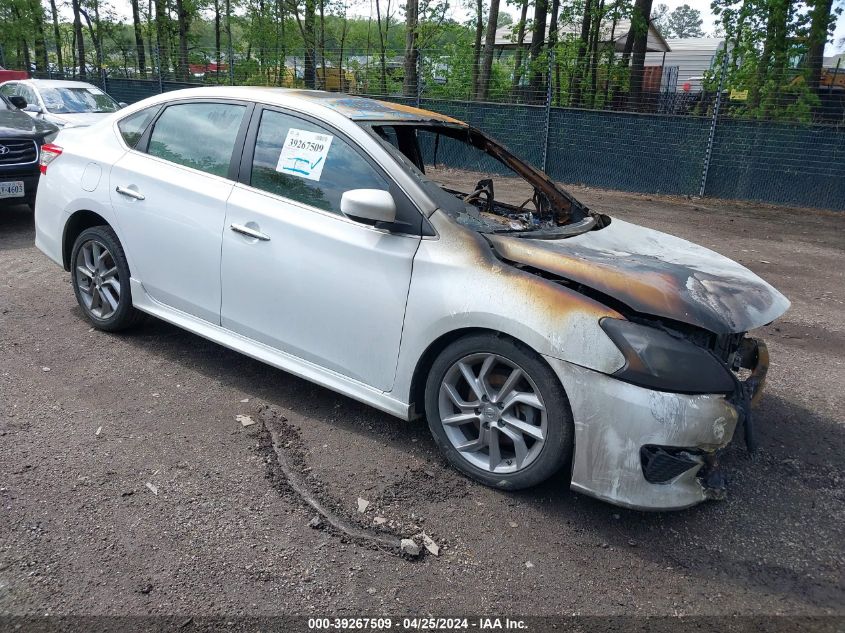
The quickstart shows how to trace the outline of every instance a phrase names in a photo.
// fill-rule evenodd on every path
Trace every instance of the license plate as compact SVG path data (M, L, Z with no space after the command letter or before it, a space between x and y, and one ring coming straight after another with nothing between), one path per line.
M25 195L24 184L22 181L14 181L10 182L0 182L0 198L18 197L22 197Z

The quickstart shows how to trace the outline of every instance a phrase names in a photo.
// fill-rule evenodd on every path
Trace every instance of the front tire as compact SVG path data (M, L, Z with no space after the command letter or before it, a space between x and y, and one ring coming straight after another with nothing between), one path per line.
M433 363L426 382L425 407L429 427L441 451L453 466L470 477L490 487L513 490L531 487L550 477L571 459L573 444L573 424L568 400L556 375L538 354L519 342L501 334L485 333L462 338L446 347Z
M129 268L123 249L117 236L109 226L102 225L86 229L76 238L71 255L71 277L75 296L86 317L95 328L106 331L117 331L136 325L142 318L142 314L132 306Z

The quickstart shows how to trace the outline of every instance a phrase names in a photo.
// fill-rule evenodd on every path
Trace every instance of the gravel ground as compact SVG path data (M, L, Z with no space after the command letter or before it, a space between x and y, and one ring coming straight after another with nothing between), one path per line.
M639 196L575 188L576 196L603 212L691 239L737 260L772 282L794 302L791 310L778 322L761 330L773 354L768 389L757 415L760 453L751 460L739 444L728 449L723 460L730 478L728 499L672 514L625 511L568 491L565 473L535 490L519 493L497 492L468 481L444 465L423 422L405 423L153 319L132 333L111 335L89 329L74 300L68 276L33 247L33 216L25 209L3 210L0 221L0 614L163 614L212 615L311 614L688 615L745 614L845 615L843 505L845 342L845 215L716 201ZM371 526L379 516L390 534L407 535L423 530L441 546L440 554L415 561L308 526L314 515L280 477L262 422L244 428L234 417L240 414L282 422L297 456L292 461L323 500L356 525ZM358 497L370 501L365 513L358 513Z

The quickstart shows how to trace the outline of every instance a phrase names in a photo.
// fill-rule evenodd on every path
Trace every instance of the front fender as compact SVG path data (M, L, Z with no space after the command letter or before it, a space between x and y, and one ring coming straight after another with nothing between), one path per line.
M601 317L622 318L617 312L562 285L516 268L498 259L486 241L476 233L455 223L438 211L430 218L440 238L422 241L415 258L394 390L397 398L410 398L411 383L417 363L431 344L442 336L461 329L481 328L502 332L524 343L539 353L608 374L621 368L626 363L620 351L599 326Z

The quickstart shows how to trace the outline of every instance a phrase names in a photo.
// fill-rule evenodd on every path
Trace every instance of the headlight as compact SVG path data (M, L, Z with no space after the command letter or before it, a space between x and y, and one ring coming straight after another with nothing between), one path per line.
M707 351L686 340L674 337L658 329L623 320L603 318L599 324L623 354L626 360L625 366L613 374L623 380L645 387L667 391L690 393L726 393L734 390L735 382L728 369Z

